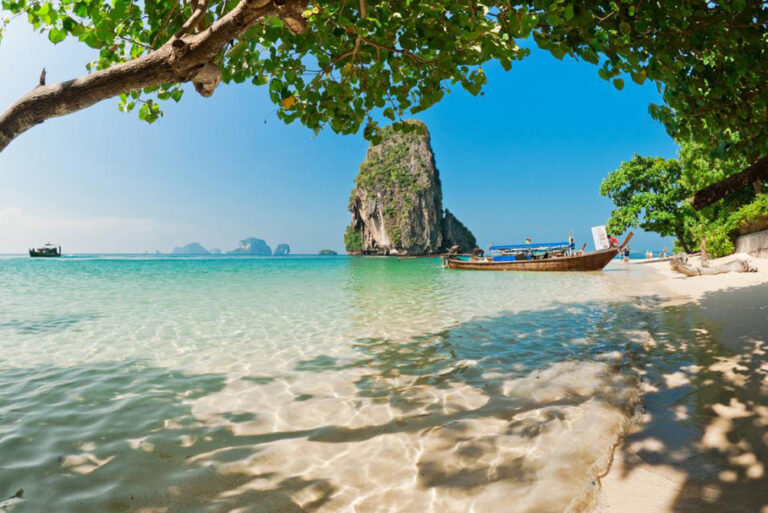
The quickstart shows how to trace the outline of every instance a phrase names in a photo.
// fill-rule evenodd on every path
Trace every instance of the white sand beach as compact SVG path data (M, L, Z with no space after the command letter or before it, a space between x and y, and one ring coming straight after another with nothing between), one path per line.
M744 255L734 255L710 262L714 265L738 258L748 259L757 268L758 272L686 277L671 270L669 262L643 263L642 267L654 270L648 289L661 299L663 308L694 308L707 320L700 328L703 356L695 365L641 370L644 405L635 425L615 452L611 468L601 480L601 511L614 513L719 512L768 513L768 482L766 478L768 409L766 402L768 391L768 260ZM733 354L707 358L706 341L713 335ZM647 333L644 346L648 352L680 349ZM696 394L697 404L693 411L682 398ZM694 257L690 262L697 266L700 260ZM709 325L715 326L716 333L711 335Z

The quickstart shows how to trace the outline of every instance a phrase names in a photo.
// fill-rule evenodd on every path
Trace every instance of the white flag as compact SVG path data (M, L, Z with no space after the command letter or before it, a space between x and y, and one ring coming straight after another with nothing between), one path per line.
M600 226L592 227L592 232L594 243L596 250L600 250L609 248L609 242L604 224Z

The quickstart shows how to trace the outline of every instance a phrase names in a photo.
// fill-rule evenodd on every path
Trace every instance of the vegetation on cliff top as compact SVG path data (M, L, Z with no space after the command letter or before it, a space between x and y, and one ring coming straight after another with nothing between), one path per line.
M351 223L346 229L344 236L344 240L345 246L346 251L350 253L357 253L361 252L363 248L362 243L362 238L360 232L356 230L354 226Z
M424 169L432 163L427 160L427 154L414 152L420 143L428 144L429 137L426 125L419 121L411 120L406 123L407 131L398 131L392 126L385 127L382 131L382 138L380 142L372 146L367 153L366 158L360 166L355 182L357 187L371 191L392 190L396 189L416 194L423 191L427 184L417 180L418 174L413 172L412 165L415 164Z

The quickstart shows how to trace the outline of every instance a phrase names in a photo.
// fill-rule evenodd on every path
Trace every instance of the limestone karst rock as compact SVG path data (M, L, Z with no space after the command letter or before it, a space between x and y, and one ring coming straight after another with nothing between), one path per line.
M468 228L462 223L447 209L445 209L442 225L443 244L445 248L449 248L458 246L461 253L470 253L476 245L476 238Z
M441 183L430 142L430 136L425 124L419 121L407 121L406 131L397 131L392 127L383 128L383 138L379 143L370 145L365 159L361 165L350 199L349 208L352 214L352 221L346 231L344 239L347 252L354 254L404 255L419 255L441 253L455 243L464 247L471 241L474 245L474 236L451 214L448 220L444 221L443 215ZM448 241L444 240L446 233L452 238Z

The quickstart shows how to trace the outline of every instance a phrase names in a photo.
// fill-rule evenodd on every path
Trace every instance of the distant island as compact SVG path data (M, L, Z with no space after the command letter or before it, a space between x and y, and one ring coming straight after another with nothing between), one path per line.
M271 247L262 239L252 237L240 240L238 247L226 253L229 255L247 255L268 256L272 255Z
M180 247L174 247L170 253L174 255L207 255L212 253L200 244L196 242L192 242Z
M336 251L328 249L321 249L318 254L321 255L336 255L338 254Z
M250 237L239 241L238 247L225 253L221 249L215 248L208 250L204 246L197 242L192 242L182 246L173 248L169 254L174 255L220 255L224 254L229 255L280 256L288 256L291 251L290 246L285 243L278 244L273 254L271 247L262 239L254 237ZM157 250L155 254L162 254Z

